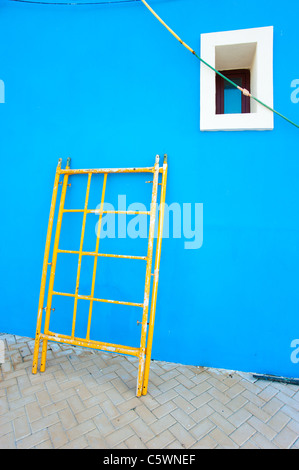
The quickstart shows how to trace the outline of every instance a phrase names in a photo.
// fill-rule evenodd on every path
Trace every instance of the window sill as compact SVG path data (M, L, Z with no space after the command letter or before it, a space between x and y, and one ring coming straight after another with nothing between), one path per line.
M274 120L273 113L266 109L265 111L261 110L261 111L257 113L239 114L206 115L201 117L200 127L201 131L235 131L258 130L274 130Z

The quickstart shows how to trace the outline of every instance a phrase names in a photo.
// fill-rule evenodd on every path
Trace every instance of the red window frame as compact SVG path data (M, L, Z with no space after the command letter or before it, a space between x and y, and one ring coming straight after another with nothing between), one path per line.
M242 88L246 88L250 93L250 70L246 69L235 69L237 70L221 71L223 75L233 81L241 78L242 84ZM224 96L225 80L220 76L216 74L216 114L224 114ZM242 94L242 113L250 113L250 98Z

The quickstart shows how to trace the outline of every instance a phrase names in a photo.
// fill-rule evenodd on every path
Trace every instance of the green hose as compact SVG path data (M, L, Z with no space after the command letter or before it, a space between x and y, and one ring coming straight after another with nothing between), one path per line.
M254 96L250 93L249 92L249 97L257 102L263 106L279 116L297 128L299 128L299 125L298 125L288 118L269 106ZM197 59L198 59L207 66L229 83L236 88L242 92L243 89L241 88L235 83L228 78L224 76L224 75L209 64L200 57L193 50L193 53Z

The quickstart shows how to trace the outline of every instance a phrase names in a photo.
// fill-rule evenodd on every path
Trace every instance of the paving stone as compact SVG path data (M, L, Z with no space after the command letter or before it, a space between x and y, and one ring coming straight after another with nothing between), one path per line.
M95 406L88 408L78 413L76 413L76 420L79 422L77 423L81 423L91 418L93 418L99 414L102 413L102 410L99 405L95 405Z
M215 412L209 416L209 420L213 423L227 435L229 435L236 430L236 427L230 423L230 422L217 412Z
M217 443L209 436L206 436L200 440L194 445L193 445L191 449L214 449L217 447Z
M211 414L215 413L215 410L207 404L203 405L190 414L191 418L197 423L198 423L204 419L208 418Z
M31 366L34 343L32 339L5 334L7 363L0 366L0 448L57 448L74 449L78 448L127 449L147 448L152 449L216 449L239 448L245 449L299 448L299 388L290 385L253 380L250 374L162 362L152 361L148 395L137 399L135 393L138 359L50 343L46 371L32 375Z
M260 420L254 416L249 419L248 419L247 423L250 425L254 428L265 437L271 441L276 435L277 433L271 427L264 423Z
M62 425L65 430L71 429L73 427L77 425L77 421L73 413L70 408L65 408L58 412L58 414L59 418Z
M172 389L166 392L161 394L160 396L156 397L156 401L161 404L163 404L170 400L171 400L177 396L178 396L178 391L177 393L176 389Z
M299 437L298 439L291 447L291 449L299 449Z
M165 449L169 449L178 450L185 449L185 447L178 441L173 441L173 442L166 446Z
M134 435L125 441L125 443L129 449L146 449L147 447L137 435Z
M20 449L29 449L34 447L40 444L45 441L49 440L49 435L47 429L43 429L37 432L34 432L30 435L22 439L17 442L17 448Z
M295 443L298 438L298 434L293 431L287 426L279 433L273 441L273 443L277 445L279 448L284 449L288 449Z
M62 400L60 401L46 406L42 408L42 413L45 418L51 414L59 412L62 410L69 409L69 408L67 400Z
M107 443L112 447L118 446L134 434L134 433L131 427L127 425L118 430L115 431L107 436L106 439Z
M212 430L216 427L214 423L213 423L208 419L202 421L200 421L202 422L192 428L191 431L190 431L193 436L199 441Z
M149 425L153 423L157 419L155 415L144 405L140 405L142 406L137 406L135 409L135 411L138 415L145 423Z
M37 391L36 396L40 406L42 407L48 405L52 403L52 400L49 394L46 390L38 392Z
M86 438L86 436L81 436L67 443L60 447L62 449L84 449L88 447L88 442Z
M230 433L230 438L237 444L240 446L244 445L250 438L252 436L256 433L256 430L251 426L246 423L244 423L235 431L231 434Z
M67 400L68 403L74 414L79 413L82 411L84 411L85 408L81 400L78 396L74 395L71 395Z
M52 449L54 448L52 443L50 439L47 440L42 442L33 447L35 449L44 449L42 450L48 449Z
M228 419L233 413L233 411L231 410L222 403L215 399L212 400L208 402L209 406L213 408L216 411L222 416L226 419Z
M156 434L157 433L140 418L138 418L138 419L130 423L130 426L134 432L141 440L144 443L154 438Z
M192 417L187 414L181 409L176 409L171 413L172 417L182 425L186 430L190 430L196 423Z
M153 423L150 427L156 435L167 429L176 422L177 417L176 419L172 414L168 414L165 416L162 417L164 418L159 419ZM174 413L177 411L176 409Z
M220 406L220 404L217 399L213 399L213 396L207 392L205 392L200 395L195 397L196 398L192 399L190 403L196 408L198 408L203 405L207 403L217 402Z
M173 402L177 407L178 408L182 409L185 413L190 414L197 409L188 401L182 396L178 396L173 399Z
M288 424L291 419L290 417L285 414L281 411L279 411L266 423L278 433Z
M259 449L278 449L278 447L272 442L259 432L256 432L251 438L251 442L256 444L257 445Z
M165 431L158 435L153 439L147 443L147 447L150 449L161 449L166 448L169 444L175 440L174 436L170 432L169 430L165 430Z
M177 406L174 401L169 401L164 404L158 407L153 410L153 414L159 419L170 413L172 411L176 409L177 407Z
M278 392L276 388L270 385L262 391L260 392L258 396L264 400L267 401L275 396Z
M5 435L1 437L0 442L0 449L15 449L16 447L15 438L14 440L14 435L11 431L11 433Z
M182 446L182 447L187 449L191 447L194 444L196 440L192 435L190 432L186 431L186 429L179 423L175 424L169 428L169 431L174 435L177 440Z
M53 425L48 428L49 435L54 448L59 448L66 444L69 441L64 429L61 423L59 421L58 423Z
M130 423L135 420L138 419L138 416L135 411L131 410L129 410L129 411L111 420L112 425L117 429L125 425Z
M224 449L231 449L238 448L238 445L233 441L230 438L227 433L223 432L220 428L215 428L210 432L209 437L211 438L219 445Z
M33 433L46 429L54 424L58 423L59 421L59 417L57 413L54 413L48 416L32 422L31 424L31 428Z
M86 441L87 443L89 448L96 449L109 449L110 447L106 441L98 430L93 430L83 436L83 439L82 443L80 444L85 446L86 446ZM76 441L71 441L74 443L78 440L74 440ZM82 439L82 438L78 438L81 439Z
M279 393L278 395L274 397L265 404L262 408L262 410L272 416L273 415L281 409L284 404L284 403L289 404L278 399ZM284 396L285 398L289 398L285 395Z
M42 418L43 416L43 414L39 405L36 401L25 405L26 412L27 411L28 418L30 423L32 423L32 422Z
M21 439L31 434L31 431L28 420L26 416L21 416L23 417L16 418L13 422L14 432L16 441L17 440Z
M114 426L111 423L104 413L103 414L97 415L93 420L97 428L103 436L104 436L115 430Z
M70 441L71 441L96 428L96 426L92 419L87 421L84 421L84 422L75 426L67 431L67 435Z
M0 438L5 435L13 432L13 428L12 421L9 421L9 420L3 424L0 425ZM22 418L18 418L16 419L20 419Z
M248 420L252 415L251 413L244 408L243 408L241 409L240 409L233 414L228 417L228 421L236 427L238 427Z
M287 424L287 426L288 428L295 432L299 437L299 422L298 422L294 420L293 420L291 421Z

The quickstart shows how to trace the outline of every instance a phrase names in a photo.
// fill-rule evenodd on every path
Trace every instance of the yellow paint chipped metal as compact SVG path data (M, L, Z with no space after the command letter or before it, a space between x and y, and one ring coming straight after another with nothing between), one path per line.
M163 224L167 174L167 159L165 155L163 167L159 167L159 158L157 154L154 167L136 168L130 168L75 170L70 169L70 160L69 158L65 169L61 170L61 160L59 160L56 172L50 211L43 266L37 321L34 353L33 358L32 373L36 373L38 368L38 359L40 340L43 342L41 357L40 372L45 371L48 340L67 344L134 356L139 359L139 363L136 393L138 397L147 393L152 346L158 284L163 228ZM94 294L98 257L146 260L145 286L143 303L95 298ZM143 309L142 322L136 322L141 324L141 339L139 348L90 340L90 332L93 302L100 302L139 307ZM110 213L144 214L150 216L150 222L148 242L148 251L146 256L121 255L99 253L100 234L103 214ZM107 179L107 175L119 173L153 173L153 185L150 211L139 212L131 211L103 211ZM54 292L54 282L58 253L68 254L73 253L78 255L78 260L75 293ZM56 333L49 331L50 317L52 306L53 296L64 296L74 298L72 325L72 331L70 336ZM59 243L63 214L67 212L83 212L83 218L79 251L59 250ZM65 210L64 206L69 176L87 173L88 177L84 209ZM98 230L95 251L91 252L83 251L84 238L86 225L86 216L89 212L99 214ZM82 260L82 256L94 256L94 262L91 289L90 295L79 295L79 288ZM77 338L75 334L78 299L89 300L89 311L86 338ZM92 174L103 174L104 176L100 209L88 210L88 203ZM53 261L49 262L50 247L60 174L63 175L62 188L56 226L52 257ZM158 188L161 184L160 203L154 274L151 273L154 244L154 237L156 217ZM51 266L48 290L47 305L43 307L45 294L48 266ZM152 274L154 278L149 323L148 316L151 281ZM45 317L44 333L41 332L43 308L46 312ZM162 183L159 183L159 176L162 172ZM150 329L147 334L148 324Z

